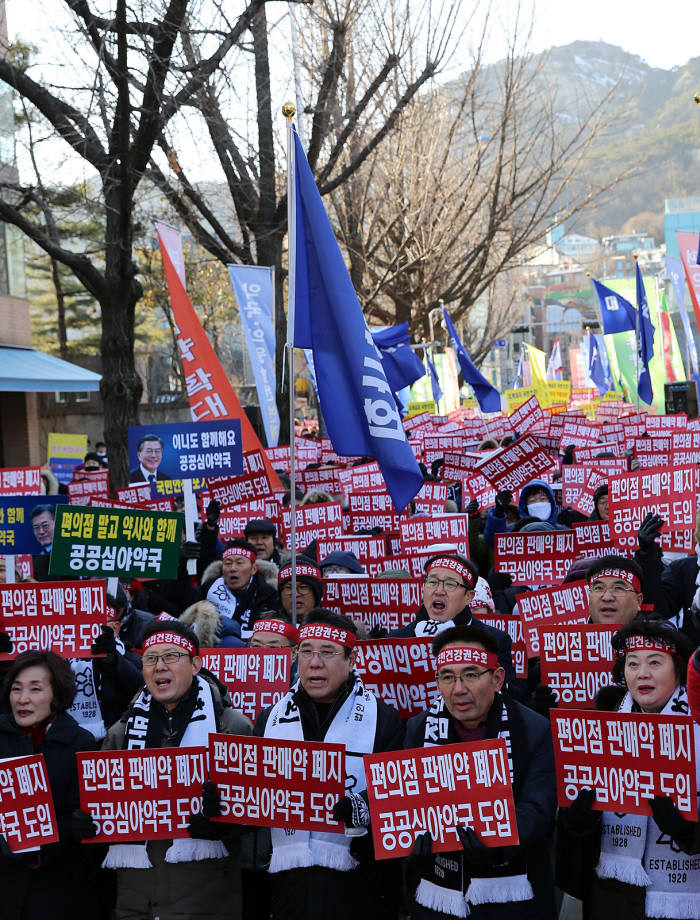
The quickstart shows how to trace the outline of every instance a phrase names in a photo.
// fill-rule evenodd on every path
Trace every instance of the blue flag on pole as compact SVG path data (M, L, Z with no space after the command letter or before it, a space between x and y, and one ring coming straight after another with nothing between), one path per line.
M655 330L651 323L648 304L639 262L635 262L637 311L639 319L639 325L637 341L640 365L640 373L638 383L638 395L646 404L651 404L653 400L653 391L648 364L654 354L653 338Z
M480 407L483 412L499 412L501 408L501 401L500 394L484 376L478 370L468 356L465 349L445 308L443 306L443 313L449 337L456 354L465 382L472 388L475 397Z
M598 389L601 395L604 395L608 390L613 388L610 384L602 358L600 341L589 331L588 347L589 351L588 374L591 379Z
M423 477L405 433L378 351L370 333L297 133L293 131L293 178L290 228L290 283L293 287L288 338L298 348L312 348L321 409L334 450L341 455L371 456L378 462L388 490L398 511L402 511L423 485Z
M425 367L417 355L410 346L409 341L408 321L371 333L375 344L379 350L387 380L393 392L397 393L425 375Z
M443 392L441 388L438 375L430 354L430 350L426 347L425 352L425 357L430 380L433 399L437 407L443 395Z
M633 305L622 296L597 280L592 279L594 290L598 300L601 312L603 330L604 334L612 334L627 331L636 331L636 311Z

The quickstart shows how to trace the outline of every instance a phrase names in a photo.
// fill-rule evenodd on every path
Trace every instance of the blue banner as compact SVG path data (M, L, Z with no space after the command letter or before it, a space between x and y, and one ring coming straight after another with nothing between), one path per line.
M68 495L38 495L30 497L20 496L0 496L0 554L15 555L29 554L34 555L49 554L52 546L55 522L56 505L68 503Z
M603 334L612 334L627 331L636 331L636 312L634 306L622 296L597 280L592 279L594 290L597 297L601 313Z
M433 399L437 407L443 395L443 392L441 388L438 375L430 354L430 350L426 347L425 352L425 358L428 370Z
M637 308L639 320L638 340L637 344L641 369L638 382L638 393L641 400L650 405L653 401L653 389L649 369L649 362L654 354L653 340L655 331L651 321L646 294L639 264L635 262Z
M408 321L388 328L377 331L372 331L372 337L379 350L387 380L393 392L397 393L425 375L425 368L418 356L410 346L409 341Z
M279 444L280 422L276 401L275 355L274 300L271 271L268 267L236 265L229 264L228 268L241 318L241 322L252 367L268 446L273 448Z
M243 458L240 419L227 419L208 422L197 422L132 426L128 427L129 483L157 482L161 480L207 478L222 476L235 476L243 474Z
M297 132L293 130L293 177L292 218L290 222L290 263L293 267L289 338L297 348L312 348L321 408L335 453L345 456L370 456L376 459L395 507L400 513L423 486L423 477L405 433L377 348L371 336Z
M478 370L469 357L444 306L443 311L447 331L465 381L472 389L482 412L499 412L501 408L501 398L498 392Z
M610 390L614 389L610 376L605 349L601 336L595 336L589 330L588 348L589 346L588 375L600 392L601 396Z

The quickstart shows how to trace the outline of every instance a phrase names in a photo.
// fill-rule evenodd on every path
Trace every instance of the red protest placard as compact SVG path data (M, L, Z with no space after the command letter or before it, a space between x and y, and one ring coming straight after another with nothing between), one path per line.
M19 468L0 468L0 495L24 495L41 494L41 467L23 467Z
M355 669L360 676L366 689L373 693L380 699L397 709L402 718L406 719L425 711L437 696L437 686L435 680L436 665L430 650L432 642L431 638L388 638L379 640L361 641L356 646Z
M345 747L340 744L209 734L209 760L210 778L220 792L222 813L220 821L228 823L336 833L343 833L345 826L332 819L332 808L345 794Z
M451 481L463 478L465 473L469 473L475 470L477 464L483 460L483 455L480 451L478 454L474 453L465 452L458 454L447 452L444 457L444 463L440 470L440 475L443 480Z
M290 469L290 446L280 446L282 447L265 448L265 453L272 467L283 471L289 473Z
M620 626L613 624L587 624L547 625L538 627L539 637L541 682L551 688L557 697L559 708L575 708L584 709L593 708L598 691L613 682L611 672L614 659L610 638Z
M371 530L378 527L383 531L388 532L398 531L400 518L393 512L366 512L357 511L346 514L348 530L352 533L362 530ZM363 493L368 495L371 493Z
M468 558L469 553L468 536L468 515L460 513L454 514L439 514L429 518L417 516L406 519L401 518L400 527L402 550L407 555L423 553L433 544L441 544L446 543L456 545L457 552Z
M49 784L43 755L31 755L0 760L0 832L4 837L11 851L15 853L56 842L59 838L53 800Z
M570 806L582 788L595 789L596 799L592 807L597 810L631 814L652 815L648 800L656 796L671 797L686 819L698 821L693 723L690 717L653 714L596 712L552 709L550 713L556 768L559 806Z
M562 506L570 506L578 500L585 487L587 477L591 467L587 465L570 464L562 466Z
M369 628L379 626L391 631L407 625L414 620L422 602L422 578L384 578L375 580L359 576L338 576L325 579L324 607L341 613L364 624Z
M535 394L524 403L509 415L509 421L512 429L520 434L525 433L535 426L544 422L545 415Z
M0 585L0 623L13 642L13 652L0 654L0 661L12 660L27 649L51 649L64 657L91 658L91 645L99 635L106 620L106 594L104 581L19 583Z
M445 503L447 499L447 484L434 482L424 484L414 498L413 501L416 514L427 514L434 515L445 511Z
M330 468L308 469L301 470L296 473L296 484L305 491L315 488L331 493L337 493L342 492L338 478L339 468Z
M527 649L524 639L522 621L519 615L483 615L479 613L477 619L478 623L484 623L508 634L511 639L511 657L516 677L521 678L527 678L528 671L527 662Z
M199 747L175 748L117 751L82 752L76 753L81 809L91 815L98 828L97 836L83 841L93 843L116 843L165 839L188 838L187 826L190 815L201 810L202 783L207 780L207 750Z
M587 516L591 515L595 508L594 498L593 497L597 489L608 482L608 474L602 473L595 469L588 470L588 472L583 490L577 498L571 504L574 509Z
M546 585L559 584L564 578L577 554L572 530L555 531L495 534L494 571L509 573L514 584L537 585Z
M299 506L295 510L295 535L296 549L301 550L314 540L327 540L339 538L343 532L342 525L342 507L340 502L328 502ZM281 512L281 533L289 549L291 519L291 509L283 508Z
M608 521L599 520L599 521L582 522L573 524L575 543L578 555L590 557L591 561L601 556L620 552L619 548L614 545L610 537L610 529Z
M351 493L359 491L386 491L386 485L378 464L373 462L338 471L338 481L341 489L347 498Z
M585 579L556 586L515 595L523 625L523 633L529 657L537 657L540 653L538 626L546 625L561 625L571 623L586 623L589 617L589 588Z
M85 480L68 483L67 487L69 496L69 503L73 505L89 505L93 496L101 496L108 497L108 485L106 481L102 479L97 479L93 480Z
M465 446L465 436L461 433L456 433L452 434L427 434L423 440L423 456L425 464L429 467L435 459L442 459L447 452L457 452L463 450Z
M243 536L244 529L250 520L267 519L277 524L282 506L280 501L275 496L270 496L258 500L241 504L222 511L219 518L219 538L224 541Z
M684 467L652 469L611 477L609 481L609 508L611 539L616 543L627 537L636 537L641 522L648 513L653 512L665 519L664 531L692 530L695 524L696 502L695 468L691 466Z
M116 490L117 500L128 505L139 506L143 503L152 500L150 483L144 484L136 483L125 488Z
M317 552L318 558L321 562L331 553L335 551L352 552L356 556L358 561L368 575L375 576L385 569L384 563L387 559L386 540L384 536L343 535L340 539L332 540L322 540L317 542Z
M432 852L460 851L461 846L456 830L457 826L471 826L486 846L518 845L518 835L505 740L496 739L471 743L419 748L385 754L365 755L364 761L375 853L377 860L408 855L418 834L429 831L433 841Z
M89 507L120 508L126 509L135 508L158 511L173 511L173 499L169 498L157 500L142 501L137 504L133 503L129 503L111 499L103 496L93 496L90 498Z
M260 499L273 494L274 488L268 476L265 466L262 450L253 450L243 454L244 471L242 475L233 477L219 477L208 479L208 489L212 499L219 501L223 509L233 507L241 503Z
M560 438L561 445L565 447L571 445L585 448L596 444L600 436L602 430L601 426L594 423L581 420L572 420L570 419L565 422Z
M275 703L289 690L291 665L291 648L269 649L241 648L237 649L223 648L201 648L201 655L203 666L216 676L229 690L233 708L238 709L254 721L262 710Z
M497 491L508 489L513 491L555 466L550 454L537 442L533 435L526 435L502 450L493 457L488 459L478 467L478 471L488 479Z

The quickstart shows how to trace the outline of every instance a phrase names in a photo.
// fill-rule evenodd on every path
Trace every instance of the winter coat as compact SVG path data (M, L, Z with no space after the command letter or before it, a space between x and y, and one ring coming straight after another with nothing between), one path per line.
M549 839L553 828L557 805L555 766L550 726L547 720L519 703L507 694L497 694L486 720L486 738L497 738L503 702L507 709L513 761L513 788L520 854L525 858L527 875L534 891L534 901L498 904L498 916L506 920L535 917L539 920L554 920L556 913L554 897L554 885L549 857ZM423 747L427 711L408 720L404 748ZM461 743L451 719L447 738L440 743L450 744Z
M109 726L118 719L137 691L143 684L140 656L136 652L127 651L125 655L118 654L114 655L114 662L108 665L102 659L96 658L92 659L96 690L104 725Z
M165 854L172 841L152 841L148 843L148 855L152 865L151 869L117 869L116 920L140 920L152 916L167 920L240 920L240 845L237 836L226 840L229 857L192 862L165 863ZM200 672L212 688L217 731L228 734L251 735L252 723L240 712L233 709L223 686L207 673ZM119 722L110 728L102 746L102 750L120 750L125 748L126 723L131 711L127 711Z
M95 739L67 713L58 714L48 728L44 739L35 752L30 735L23 734L10 713L0 713L0 758L43 754L55 809L60 842L41 846L39 852L10 858L0 856L0 897L2 901L0 916L6 920L92 920L96 912L96 883L97 865L92 851L74 838L71 828L71 814L80 807L79 800L76 752L95 750Z
M130 604L125 615L120 622L120 626L119 637L128 649L140 648L143 633L149 624L153 622L154 614L149 612L137 609Z
M181 622L192 626L197 635L202 649L215 647L234 648L242 648L246 645L241 638L241 632L240 625L236 620L220 615L215 605L209 601L199 601L186 609L180 617Z
M247 630L251 629L254 622L261 617L265 611L280 611L280 602L277 590L267 583L259 573L255 573L248 588L243 593L236 609L236 615L232 618L238 621L240 626L242 616L247 609L251 612L248 619ZM214 582L222 576L221 564L214 563L207 568L206 577L201 586L201 598L212 600L207 595ZM227 618L222 617L222 621Z

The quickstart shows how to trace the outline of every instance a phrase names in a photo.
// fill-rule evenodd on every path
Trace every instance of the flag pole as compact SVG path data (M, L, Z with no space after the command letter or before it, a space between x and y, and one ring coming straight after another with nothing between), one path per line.
M286 351L289 377L290 481L290 533L291 555L291 614L293 626L297 626L296 599L296 528L295 524L296 496L295 443L294 365L294 347L293 343L294 331L295 302L296 248L295 232L296 226L296 207L293 126L292 120L296 112L296 106L290 102L285 102L282 107L282 112L287 122L287 177L288 217L288 258L289 262L288 283L288 315Z
M639 386L639 363L640 341L640 306L638 302L636 305L635 322L636 357L636 396L637 412L639 413L640 409ZM637 257L635 254L635 281L636 279L636 267Z

